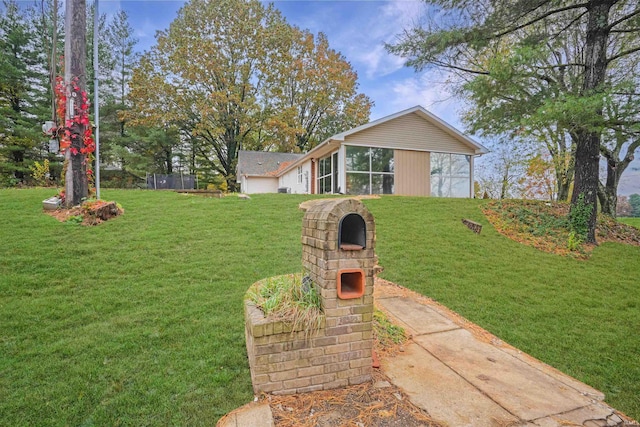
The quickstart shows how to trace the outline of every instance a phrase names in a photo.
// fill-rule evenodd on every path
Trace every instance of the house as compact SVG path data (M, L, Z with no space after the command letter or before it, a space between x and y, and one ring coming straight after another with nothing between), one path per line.
M283 191L306 194L388 194L445 197L473 197L474 159L487 152L486 148L471 139L420 106L416 106L333 136L303 155L240 151L237 174L243 193Z
M237 181L241 186L241 191L245 193L274 193L278 191L279 185L279 180L278 173L282 171L294 162L305 156L301 154L281 153L257 151L240 151L238 155L238 161L236 171L237 177Z

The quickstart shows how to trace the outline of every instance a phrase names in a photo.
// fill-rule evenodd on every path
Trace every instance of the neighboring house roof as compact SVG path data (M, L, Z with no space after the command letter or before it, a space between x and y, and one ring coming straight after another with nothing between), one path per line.
M304 156L303 154L282 153L254 151L239 151L238 155L237 174L239 178L242 175L251 176L276 177L278 173L288 166Z
M281 176L286 172L307 159L315 157L318 155L327 154L323 152L332 150L329 146L334 142L343 143L346 137L392 120L405 115L416 113L432 124L468 146L474 150L476 155L482 155L490 152L487 148L462 133L441 119L429 112L423 106L414 106L414 107L404 110L357 127L352 129L332 136L327 139L301 157L295 160L290 164L279 170L277 176Z

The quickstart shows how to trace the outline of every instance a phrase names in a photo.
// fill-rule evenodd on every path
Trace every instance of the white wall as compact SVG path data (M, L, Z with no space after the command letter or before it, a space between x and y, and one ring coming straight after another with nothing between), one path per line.
M278 179L275 177L242 177L241 181L242 183L241 191L246 194L267 193L276 193L278 188Z
M295 167L279 178L279 182L278 187L285 187L289 188L291 193L296 194L309 194L311 190L311 183L313 178L311 175L311 161L307 160L301 165L302 169L302 182L298 183L298 167Z

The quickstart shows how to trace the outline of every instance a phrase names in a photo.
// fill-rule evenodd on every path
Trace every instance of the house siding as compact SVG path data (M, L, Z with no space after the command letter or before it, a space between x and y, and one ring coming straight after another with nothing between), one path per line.
M316 178L312 176L312 163L310 159L301 164L303 176L302 183L298 183L297 166L290 170L279 178L279 187L285 187L289 189L292 194L309 194L311 191L311 183Z
M432 124L415 113L411 113L345 137L345 144L419 151L458 153L474 155L474 149L465 144L455 137Z
M243 193L251 194L266 193L276 193L278 189L278 178L274 177L249 177L243 180L244 185L241 189Z
M406 196L430 196L430 152L402 150L395 150L394 155L395 175L394 179L395 183L395 194Z

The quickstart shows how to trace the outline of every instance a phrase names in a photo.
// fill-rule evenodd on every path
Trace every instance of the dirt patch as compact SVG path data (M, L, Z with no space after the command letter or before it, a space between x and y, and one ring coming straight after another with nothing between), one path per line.
M545 252L582 259L587 259L595 247L594 245L576 241L572 239L568 217L570 206L566 203L556 203L527 200L502 200L491 202L484 206L483 212L489 221L498 232L517 242L534 247ZM614 242L640 246L640 229L618 222L614 219L605 215L598 215L596 231L597 242Z
M263 398L269 404L273 414L275 425L279 427L330 427L355 426L363 427L368 426L391 427L436 427L441 425L432 420L426 412L418 408L409 402L408 397L398 388L393 385L381 372L376 370L373 374L373 381L364 384L338 389L287 396L278 396L268 395Z
M98 200L86 202L81 205L70 208L62 208L54 210L43 210L44 213L55 218L61 222L86 226L90 226L97 225L105 221L123 214L125 210L115 202Z

